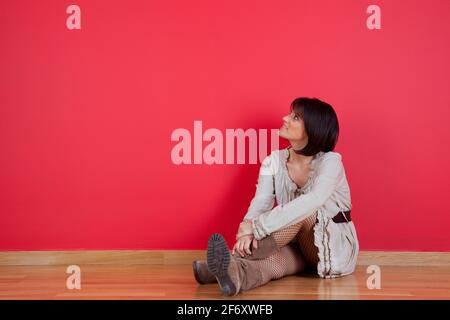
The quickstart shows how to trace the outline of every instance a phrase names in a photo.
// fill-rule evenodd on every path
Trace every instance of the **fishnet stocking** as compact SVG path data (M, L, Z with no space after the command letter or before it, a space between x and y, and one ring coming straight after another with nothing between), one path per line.
M302 253L308 265L312 267L316 267L318 262L318 253L317 248L314 244L314 230L313 228L317 220L317 212L312 215L301 221L285 228L274 232L270 235L275 239L275 241L278 247L281 248L291 242L296 242L299 246Z
M272 280L279 279L283 277L297 273L304 270L309 267L316 268L319 260L317 248L314 244L314 232L313 228L317 220L317 212L309 217L295 224L278 231L272 233L279 250L264 259L256 260L248 260L248 262L260 270L262 278L259 285L263 285Z
M247 260L247 262L260 270L262 278L259 285L263 285L267 283L271 280L279 279L283 277L297 273L305 269L306 268L306 264L301 254L295 244L290 243L268 257L264 259L256 260Z

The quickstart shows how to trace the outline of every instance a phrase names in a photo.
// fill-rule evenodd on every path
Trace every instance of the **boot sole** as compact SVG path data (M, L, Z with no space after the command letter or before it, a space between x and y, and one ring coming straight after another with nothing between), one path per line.
M224 295L231 296L236 294L236 288L234 284L229 276L228 271L228 267L230 263L230 254L228 246L225 240L222 235L218 234L213 234L208 241L207 260L207 264L209 271L213 273L218 281L221 291Z

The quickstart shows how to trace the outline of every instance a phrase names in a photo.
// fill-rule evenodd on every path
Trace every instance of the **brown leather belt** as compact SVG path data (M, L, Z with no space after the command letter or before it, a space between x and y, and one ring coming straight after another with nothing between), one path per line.
M336 223L341 223L350 222L351 220L350 214L351 210L343 212L343 211L340 212L331 219Z

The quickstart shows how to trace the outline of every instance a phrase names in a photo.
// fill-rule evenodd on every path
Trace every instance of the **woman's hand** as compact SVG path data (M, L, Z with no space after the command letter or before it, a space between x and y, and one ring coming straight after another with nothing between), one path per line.
M239 228L236 236L236 240L237 239L243 236L249 235L253 235L252 222L251 220L244 220L240 223Z
M232 253L234 255L236 251L242 256L240 257L245 257L246 254L251 255L250 244L255 250L257 247L257 241L254 237L253 234L248 234L250 235L245 235L238 238L236 243L233 248Z

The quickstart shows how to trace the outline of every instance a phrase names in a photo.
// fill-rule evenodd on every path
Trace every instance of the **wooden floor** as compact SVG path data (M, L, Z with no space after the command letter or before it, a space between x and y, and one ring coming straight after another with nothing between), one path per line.
M381 266L381 289L369 290L366 285L367 277L366 266L358 265L355 274L337 279L321 279L312 275L304 275L300 274L273 281L266 285L240 294L232 298L222 297L217 284L198 285L193 276L191 265L186 263L181 265L163 264L127 265L81 265L81 289L66 290L66 265L50 265L42 266L0 265L0 299L209 299L366 299L450 299L450 272L448 266Z

